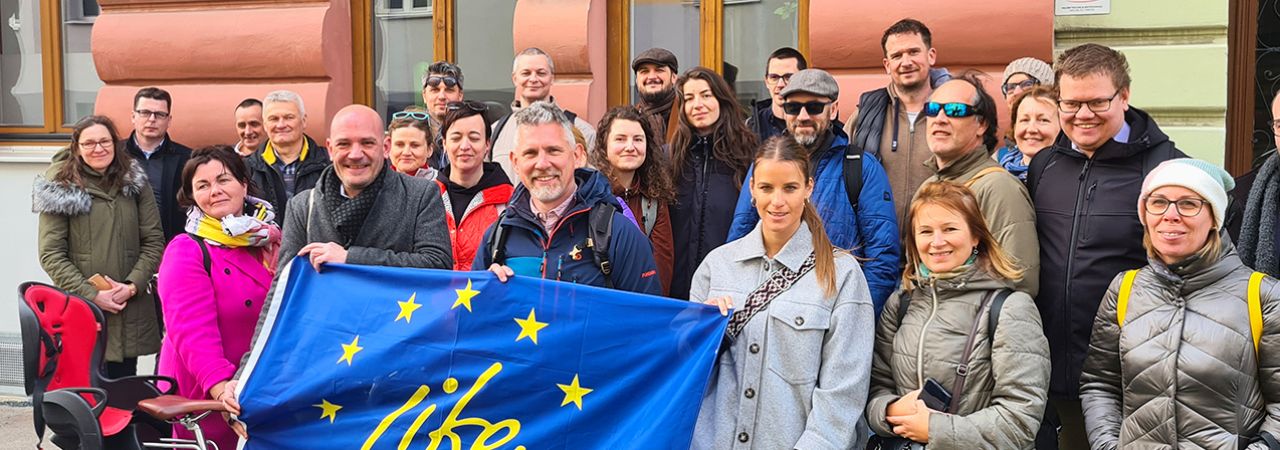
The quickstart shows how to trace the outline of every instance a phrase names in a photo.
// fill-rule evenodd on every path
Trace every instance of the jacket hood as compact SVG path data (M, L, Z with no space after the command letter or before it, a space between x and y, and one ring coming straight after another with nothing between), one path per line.
M612 192L611 185L605 176L596 170L588 168L575 169L574 177L577 188L575 195L575 205L573 209L590 208L599 203L610 203L619 211L623 209ZM517 185L508 207L533 215L530 206L530 194L527 188L522 183Z
M449 192L479 192L497 185L512 184L499 163L493 162L486 162L482 164L482 175L477 184L469 188L463 187L452 182L449 177L453 166L449 165L439 170L439 174L436 179L441 182Z
M64 182L51 181L53 178L70 157L70 149L63 149L53 156L54 161L44 175L37 175L33 186L32 197L32 213L46 213L69 216L89 214L92 206L92 196L91 189L97 191L96 187L89 188ZM145 171L138 162L126 155L120 154L116 156L130 158L130 167L122 187L122 193L129 197L136 197L142 190L147 182ZM99 174L86 170L83 175L86 182L102 178Z
M1095 153L1093 159L1100 160L1123 159L1140 154L1170 141L1169 137L1163 132L1149 114L1138 108L1130 106L1129 110L1125 112L1124 119L1130 128L1129 139L1127 143L1119 143L1113 139L1106 142ZM1072 143L1065 133L1060 133L1053 146L1054 151L1079 158L1084 158L1083 154L1072 148Z

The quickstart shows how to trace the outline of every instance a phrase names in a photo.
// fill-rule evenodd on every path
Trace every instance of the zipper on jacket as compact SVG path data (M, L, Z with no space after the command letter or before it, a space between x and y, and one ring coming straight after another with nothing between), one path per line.
M1093 158L1086 158L1078 178L1081 182L1078 188L1076 204L1073 211L1073 219L1071 229L1071 236L1065 273L1064 294L1062 303L1062 317L1066 324L1062 329L1064 342L1068 343L1067 347L1070 348L1071 326L1072 319L1069 313L1069 305L1071 297L1071 281L1073 274L1074 260L1078 246L1079 231L1081 219L1081 210L1087 200L1091 195L1092 189L1086 190L1086 185L1083 181L1087 179L1093 163Z
M920 389L924 387L922 362L923 358L923 351L926 333L936 315L937 309L937 297L936 280L932 280L929 284L931 293L931 310L929 316L921 329L917 350L916 363L917 380L918 384L917 388ZM957 392L952 395L959 395Z

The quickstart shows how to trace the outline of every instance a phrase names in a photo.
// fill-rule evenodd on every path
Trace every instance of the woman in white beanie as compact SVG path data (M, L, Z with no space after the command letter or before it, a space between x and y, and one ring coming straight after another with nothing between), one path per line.
M1147 266L1117 275L1104 297L1094 322L1089 352L1083 370L1080 393L1090 445L1093 449L1142 448L1268 449L1280 446L1280 372L1280 327L1277 282L1244 266L1222 228L1229 190L1235 183L1225 170L1203 161L1188 158L1165 161L1146 176L1137 205L1149 261Z

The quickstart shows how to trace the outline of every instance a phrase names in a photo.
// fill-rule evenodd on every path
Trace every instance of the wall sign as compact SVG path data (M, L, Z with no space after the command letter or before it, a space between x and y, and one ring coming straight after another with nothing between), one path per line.
M1091 15L1110 14L1111 10L1111 0L1055 0L1055 15L1059 16L1082 15Z

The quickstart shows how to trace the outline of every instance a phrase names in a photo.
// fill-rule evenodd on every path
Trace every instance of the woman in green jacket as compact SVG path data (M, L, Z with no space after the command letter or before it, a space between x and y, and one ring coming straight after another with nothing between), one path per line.
M59 288L92 301L107 316L106 366L109 379L136 374L137 356L156 353L161 342L155 302L146 287L157 268L164 245L155 195L142 168L125 153L118 151L120 141L112 120L102 116L89 116L75 125L70 145L56 154L50 167L43 176L37 176L33 190L33 212L39 214L39 250L41 266Z

